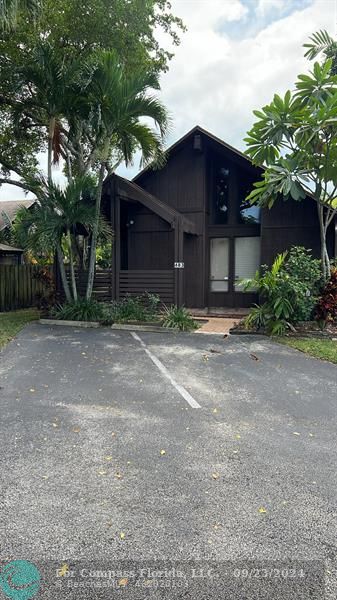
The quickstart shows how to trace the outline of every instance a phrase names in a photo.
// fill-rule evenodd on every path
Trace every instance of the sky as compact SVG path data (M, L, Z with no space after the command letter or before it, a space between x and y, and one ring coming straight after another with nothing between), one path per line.
M244 137L254 121L253 110L258 109L271 100L274 93L284 94L287 89L292 89L297 74L308 71L313 65L304 58L302 46L315 31L326 28L332 37L337 37L337 0L171 0L172 12L183 19L188 31L182 35L180 47L174 49L175 56L171 62L169 71L161 79L161 97L168 108L172 119L171 131L166 143L167 147L198 124L238 149L245 150ZM23 191L11 186L3 186L0 190L0 199L20 199L24 197ZM129 178L133 177L139 170L139 158L136 157L134 167L127 169L122 165L118 173ZM159 41L164 47L169 48L169 41L164 33L158 32ZM57 179L62 175L55 173Z

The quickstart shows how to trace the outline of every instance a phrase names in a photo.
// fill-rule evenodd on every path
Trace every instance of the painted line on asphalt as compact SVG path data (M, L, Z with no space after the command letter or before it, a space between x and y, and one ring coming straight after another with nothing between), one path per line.
M133 338L138 341L148 356L151 360L157 367L162 374L168 379L173 386L192 408L202 408L199 404L183 386L176 382L165 366L163 364L147 347L144 341L134 332L130 332Z

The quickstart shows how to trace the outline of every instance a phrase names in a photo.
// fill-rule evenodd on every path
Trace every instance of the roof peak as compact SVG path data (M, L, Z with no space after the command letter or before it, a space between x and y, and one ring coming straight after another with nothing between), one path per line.
M241 158L245 160L250 164L253 164L250 158L242 152L229 144L206 129L199 125L196 125L165 150L165 154L169 154L178 147L182 144L192 135L198 132L205 136L217 144L235 154ZM131 181L135 182L145 173L151 169L151 164L140 171Z

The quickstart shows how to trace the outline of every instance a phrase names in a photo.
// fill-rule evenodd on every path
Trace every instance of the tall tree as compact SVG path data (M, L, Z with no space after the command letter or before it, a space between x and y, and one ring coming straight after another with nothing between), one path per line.
M157 33L160 29L166 33L166 39L172 41L174 45L179 43L179 33L185 30L181 20L173 15L168 0L89 0L43 0L40 15L34 28L24 12L20 12L16 28L12 32L0 31L0 51L2 59L0 74L0 184L9 183L30 190L26 177L38 172L40 167L37 157L48 149L48 138L46 131L46 114L38 120L38 110L28 111L25 106L28 99L32 110L32 96L36 96L38 90L45 114L46 100L55 99L58 113L64 92L69 92L70 80L66 77L73 60L84 63L91 60L92 54L98 50L115 50L127 73L136 73L140 70L159 75L168 68L172 53L157 42ZM47 68L47 57L49 62L49 70L46 82L47 89L43 91L42 67ZM80 150L76 167L83 171L82 157ZM23 76L29 67L31 71L28 81ZM56 129L54 139L60 138L61 131ZM59 62L60 77L55 79ZM77 126L77 140L82 135ZM74 99L67 104L74 108ZM54 123L51 118L51 135ZM70 126L74 132L74 121ZM62 122L57 116L57 124Z
M40 0L1 0L0 5L0 23L3 29L10 30L16 25L19 17L22 12L28 16L35 18L39 12L41 7Z
M311 73L299 75L293 93L288 90L283 99L276 93L271 103L254 113L257 119L245 140L248 146L247 153L255 164L265 167L262 180L254 185L254 189L248 197L251 202L270 207L280 198L301 201L309 197L316 200L320 230L322 271L325 278L330 275L330 264L326 241L328 228L337 215L337 76L331 75L332 62L331 58L322 65L316 62Z
M159 88L158 77L153 73L140 69L137 74L130 74L120 61L116 53L104 51L100 53L87 89L90 108L90 115L88 139L91 149L87 162L87 168L98 163L98 182L96 198L96 220L92 235L87 290L86 295L87 299L91 298L93 286L98 229L103 183L105 175L109 169L109 163L113 152L119 150L126 164L130 164L136 147L141 150L143 163L151 161L159 162L162 158L162 140L167 131L169 122L167 111L164 106L150 90ZM144 118L149 119L159 128L157 132L148 125L139 120Z

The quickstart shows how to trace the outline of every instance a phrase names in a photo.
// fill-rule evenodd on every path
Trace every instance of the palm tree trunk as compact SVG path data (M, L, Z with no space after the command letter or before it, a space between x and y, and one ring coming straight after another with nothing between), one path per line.
M48 160L47 171L48 181L51 181L52 177L52 161L53 143L55 128L55 118L51 118L49 122L48 133L48 156L47 154Z
M70 290L67 279L64 265L63 254L60 242L58 242L56 247L59 266L61 278L62 283L66 298L67 301L70 302L72 301Z
M105 162L102 162L100 167L98 185L96 195L95 220L92 235L90 252L89 265L87 285L86 295L86 299L90 300L92 295L94 279L96 258L96 251L98 234L100 214L101 208L101 200L102 196L103 184L105 172Z
M73 253L71 236L70 231L71 230L67 229L67 235L69 251L70 263L70 270L73 298L76 302L78 298L77 290L75 273L74 268L74 264Z

